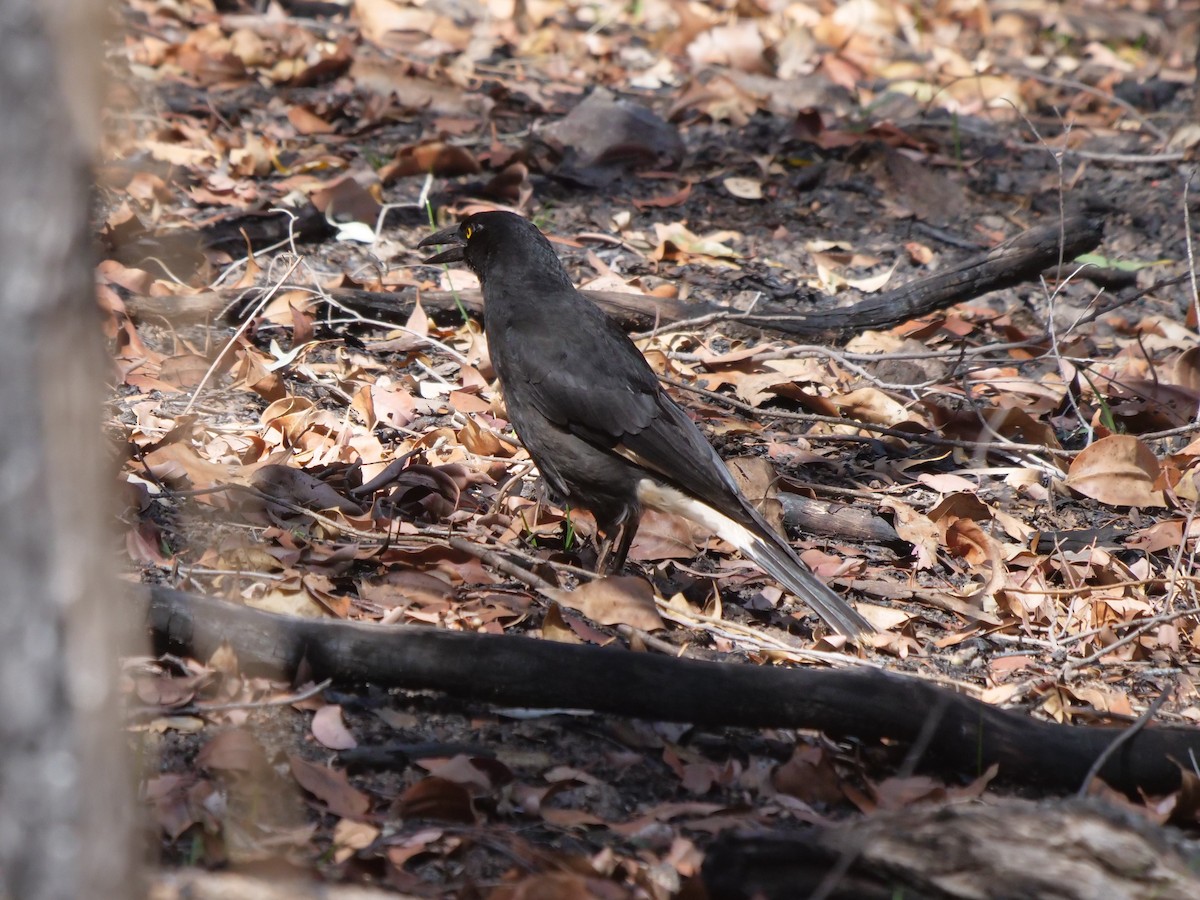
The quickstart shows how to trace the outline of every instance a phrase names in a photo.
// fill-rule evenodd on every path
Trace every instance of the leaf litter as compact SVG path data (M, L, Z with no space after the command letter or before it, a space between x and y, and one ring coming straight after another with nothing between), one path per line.
M763 576L684 522L649 516L631 554L635 575L589 581L596 527L587 514L559 509L531 483L528 457L511 434L478 326L419 305L363 314L336 296L473 289L466 273L430 271L412 249L430 221L496 201L519 206L555 236L580 282L597 275L633 291L800 311L939 270L963 243L985 247L1029 223L1032 213L1087 194L1122 210L1133 192L1161 210L1152 235L1114 214L1104 258L1143 286L1186 265L1177 192L1084 156L1057 167L1054 148L1148 154L1165 124L1068 82L1182 77L1186 59L1167 37L1123 44L1120 62L1063 24L1083 3L985 21L983 8L926 10L944 30L918 28L908 6L887 2L705 5L674 2L562 4L493 0L450 16L437 5L375 0L293 16L131 0L121 13L136 23L113 48L114 84L97 226L105 256L96 274L115 387L111 431L121 451L130 574L285 613L610 643L760 664L883 664L1062 722L1129 722L1160 692L1182 684L1159 717L1197 721L1194 526L1198 463L1194 309L1168 286L1100 317L1086 267L1053 294L1009 292L856 338L842 350L810 349L712 326L659 329L641 342L664 376L720 395L679 394L728 457L770 455L778 481L760 489L845 501L890 523L898 540L867 546L802 528L794 543L817 570L862 599L883 634L860 654L831 642ZM399 891L499 885L494 895L669 896L695 875L705 836L728 826L797 821L989 792L987 777L966 785L885 776L844 749L789 732L704 731L560 713L518 720L404 694L353 693L277 706L295 687L240 675L234 663L160 660L129 679L133 701L156 714L132 727L163 762L144 787L168 859L217 865L281 854L299 867L354 881L373 871ZM446 542L452 532L499 551L551 584L556 602ZM393 745L409 765L343 766L331 754ZM275 291L236 334L221 314L254 287ZM550 864L547 847L569 838L568 872ZM1195 809L1182 795L1140 809ZM1047 108L1067 110L1073 127L1059 131ZM172 314L196 300L200 320ZM267 788L289 799L263 808Z

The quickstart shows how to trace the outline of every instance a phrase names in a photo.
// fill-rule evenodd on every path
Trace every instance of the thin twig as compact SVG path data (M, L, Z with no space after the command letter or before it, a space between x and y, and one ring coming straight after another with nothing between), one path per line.
M1098 661L1115 650L1136 640L1157 625L1197 612L1195 608L1150 619L1120 639L1103 647L1087 657L1073 661L1068 661L1063 668L1061 677L1065 679L1070 673Z
M1051 76L1020 66L1011 72L1016 75L1038 81L1051 86L1066 88L1088 94L1118 107L1139 123L1144 131L1157 140L1164 143L1168 140L1168 136L1130 103L1112 93L1077 80Z
M762 410L723 394L707 390L678 380L659 377L662 382L725 404L757 417L768 417L857 428L881 435L894 437L935 446L941 446L975 451L982 450L995 450L1021 454L1046 454L1063 458L1073 458L1077 452L1029 444L963 441L920 434L867 422L805 413L796 413L776 409ZM824 436L806 434L806 438L821 440Z
M129 717L168 715L178 716L189 715L204 715L217 712L258 709L291 705L311 698L322 692L332 684L332 679L327 679L300 692L264 700L220 703L197 703L181 707L145 707L129 711Z
M191 410L196 400L223 359L236 342L248 328L257 315L275 295L281 286L300 263L300 259L296 258L293 262L284 276L267 291L238 327L204 374L184 409L182 415L187 415Z
M1173 691L1169 688L1160 693L1143 714L1134 724L1120 733L1104 750L1094 761L1077 792L1077 797L1081 798L1086 797L1092 782L1106 763L1123 746L1130 741L1142 730L1147 726L1170 696Z

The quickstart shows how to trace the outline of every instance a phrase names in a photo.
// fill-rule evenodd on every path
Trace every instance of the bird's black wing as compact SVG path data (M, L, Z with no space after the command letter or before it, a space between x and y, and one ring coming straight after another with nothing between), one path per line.
M645 358L621 328L590 301L572 290L532 309L523 305L496 303L493 308L530 310L530 315L510 315L488 326L505 329L503 341L489 340L494 364L509 398L530 406L548 421L587 442L591 447L616 454L660 479L704 501L724 507L737 498L737 489L727 469L688 415L665 394Z

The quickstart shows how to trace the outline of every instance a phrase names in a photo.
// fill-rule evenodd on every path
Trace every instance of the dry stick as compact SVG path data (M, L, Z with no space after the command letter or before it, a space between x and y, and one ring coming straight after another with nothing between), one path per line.
M1181 539L1169 572L1170 576L1166 585L1166 604L1168 608L1175 606L1179 591L1180 580L1182 576L1184 555L1188 547L1187 537L1191 534L1191 528L1197 513L1197 503L1193 502L1187 512L1181 531ZM1190 562L1194 563L1194 557L1197 549L1196 542L1192 542Z
M1191 615L1200 615L1200 606L1195 606L1190 608L1171 612L1144 619L1134 620L1115 627L1138 626L1146 626L1161 624ZM1060 646L1066 647L1108 630L1114 626L1106 625L1072 635L1059 641ZM1142 586L1159 583L1167 584L1167 580L1163 575L1155 578L1131 582L1118 582L1111 585L1105 585L1106 588ZM1057 594L1074 593L1074 589L1049 589L1037 592L1031 591L1028 593ZM1193 582L1200 580L1197 576L1181 576L1178 580Z
M1088 324L1100 316L1132 303L1154 292L1194 278L1193 272L1189 272L1158 281L1151 285L1092 310L1083 316L1075 325Z
M996 440L988 442L973 442L979 449L985 451L988 446L1005 448L1014 443L1009 441L989 423L979 403L974 400L972 386L978 382L971 382L969 370L963 370L961 382L963 395L981 431L990 435ZM1028 452L1024 458L1031 468L1040 470L1043 476L1055 478L1061 477L1062 470L1041 456L1053 452L1048 446L1036 453Z
M129 717L149 715L201 715L216 712L257 709L291 705L311 698L322 692L332 684L332 679L328 678L302 691L284 696L264 700L210 704L199 703L180 707L152 707L130 710Z
M1200 322L1200 288L1197 284L1197 274L1188 201L1190 190L1190 185L1195 175L1194 167L1184 179L1184 185L1182 203L1184 222L1185 245L1187 250L1188 270L1192 290L1193 312ZM1200 421L1200 409L1197 413L1197 421Z
M808 900L825 900L837 890L850 869L861 855L867 837L865 833L852 835L834 863L829 869L815 889L809 896Z
M1119 640L1105 646L1087 657L1074 661L1069 661L1063 668L1061 677L1065 680L1067 676L1076 670L1096 662L1116 649L1131 643L1157 625L1200 611L1198 607L1164 616L1160 616L1147 620L1140 626Z
M534 573L512 565L495 551L458 537L429 530L417 534L403 535L402 539L422 543L445 543L449 540L454 548L468 553L536 589L550 585ZM364 539L383 542L392 537L387 534L363 531L298 505L265 493L256 488L237 483L174 493L178 495L194 495L235 490L283 507L336 531ZM1200 613L1200 606L1137 621L1140 627L1125 637L1090 656L1067 665L1063 672L1064 678L1073 670L1095 662L1109 652L1135 639L1155 625ZM558 570L568 572L579 577L596 578L596 573L563 563L535 558L516 547L505 545L504 551L533 564L547 563ZM1112 584L1108 587L1132 587L1166 582L1164 576ZM1106 629L1099 628L1064 639L1061 643L1068 646ZM1046 589L1030 592L1049 596L1074 593L1078 588ZM693 614L694 620L707 625L718 620L699 614ZM799 651L828 662L820 651ZM1199 582L1200 577L1182 576L1176 580ZM679 614L667 605L662 611ZM837 658L843 662L853 658Z
M751 644L757 649L789 656L797 661L816 661L832 666L854 666L884 670L883 664L846 654L821 651L797 647L779 639L770 637L748 626L691 611L683 612L673 607L665 601L655 598L656 607L663 618L690 629L699 629L709 634L727 639L732 643L742 645ZM923 679L948 684L966 694L977 694L981 691L976 687L936 676L920 675Z
M469 554L532 588L548 599L554 600L554 592L561 590L536 574L513 564L495 551L458 536L451 536L446 540L449 546L462 552ZM678 656L682 653L681 649L640 629L624 624L617 624L617 630L627 639L635 637L646 645L669 656ZM598 577L593 573L587 573L593 577Z
M662 618L689 629L698 630L742 644L750 643L757 649L790 655L797 660L817 661L830 665L852 665L883 668L878 664L849 655L796 647L746 626L689 610L685 613L658 596L653 599ZM498 553L460 537L452 537L450 545L493 566L541 592L558 590L533 573L515 566L500 557ZM512 545L503 545L503 552L513 555L532 565L548 564L558 570L591 580L600 577L597 573L567 564L535 557ZM651 646L670 655L679 655L681 651L666 642L626 625L618 625L618 630L625 634L625 628L636 634ZM978 691L973 685L944 680L966 694Z
M1065 192L1063 154L1049 147L1033 122L1022 114L1022 118L1054 162L1057 179L1057 193L1060 231L1059 254L1056 276L1059 280L1053 291L1048 291L1044 276L1038 279L1046 294L1047 310L1044 332L1050 343L1050 350L1043 356L1051 360L1060 374L1065 375L1066 369L1056 329L1055 303L1063 289L1083 267L1078 268L1063 280L1062 275L1064 262L1065 232L1063 224L1065 220ZM1090 446L1094 437L1094 430L1078 405L1068 382L1065 397L1087 434L1086 444ZM1064 126L1064 141L1069 137L1072 123L1066 122ZM1068 330L1067 335L1078 325L1079 317Z
M451 536L447 542L451 547L474 557L525 584L549 599L554 599L553 592L559 589L536 574L517 566L505 559L497 552L461 537ZM618 624L616 629L626 638L635 636L648 646L670 656L688 655L684 650L646 632L628 625ZM797 655L808 655L827 663L837 662L844 663L850 662L853 658L796 649ZM667 616L679 624L695 627L697 623L679 619L677 612L656 597L655 602L660 612L672 612L677 616ZM568 566L566 568L574 574L593 578L600 577L595 573ZM505 550L528 559L527 555L506 546Z
M934 446L942 446L971 450L1010 451L1014 453L1043 453L1067 459L1076 457L1081 451L1065 450L1037 445L1002 442L970 442L919 434L861 421L774 409L764 410L717 392L713 392L682 381L662 376L658 379L666 384L725 404L757 418L768 417L805 422L857 427L884 436L890 436ZM1138 435L1142 441L1163 440L1200 431L1200 422ZM809 435L805 438L822 441L855 439L853 435Z
M1059 78L1034 71L1025 67L1019 67L1012 73L1021 77L1032 79L1051 86L1067 88L1091 95L1120 108L1139 123L1146 132L1157 140L1164 143L1168 140L1168 136L1130 103L1111 93L1077 80Z
M360 324L376 326L389 331L399 331L419 341L442 351L461 365L471 366L473 364L462 354L442 341L409 328L405 325L366 317L352 308L340 302L325 290L298 286L294 289L320 297L325 304L346 314L351 320Z
M1185 154L1181 152L1171 152L1152 154L1109 153L1083 150L1065 147L1060 151L1068 155L1091 161L1119 164L1142 165L1160 165L1177 163L1185 160ZM1032 150L1046 149L1039 143L1013 142L1012 146L1017 149Z
M251 311L246 316L244 321L233 334L209 367L193 393L181 415L187 415L216 369L235 342L246 330L252 322L254 318L276 294L280 287L297 267L301 261L298 257L293 262L283 277L268 290Z
M445 540L448 546L472 556L531 588L543 594L556 590L555 586L536 574L520 567L505 559L495 550L482 546L465 538L451 535Z
M773 341L768 345L774 348L739 358L738 363L758 362L801 357L824 357L841 362L846 361L871 363L882 361L905 360L942 360L997 353L1014 350L1025 350L1039 346L1040 342L1036 339L992 344L971 347L962 342L945 350L909 351L895 351L879 353L869 353L842 351L814 344L795 344L776 348ZM694 352L674 351L667 354L670 359L690 363L699 363L707 365L720 365L723 360ZM982 361L993 363L997 361L989 359ZM1004 362L1014 362L1008 358L1004 358Z
M1173 437L1181 436L1193 433L1200 430L1200 422L1196 422L1191 424L1170 429L1138 435L1138 439L1143 441L1164 440Z
M1172 690L1166 689L1160 693L1143 714L1133 725L1123 731L1099 754L1086 774L1076 796L1082 798L1086 796L1091 784L1103 767L1123 745L1132 740L1134 736L1148 725L1171 694Z
M778 410L762 410L728 396L673 379L659 377L665 383L728 405L756 417L769 417L858 428L885 436L890 436L925 444L971 450L985 449L1030 454L1034 453L1047 454L1072 459L1078 452L1062 450L1029 444L963 441L924 435L867 422L819 415ZM827 439L825 435L807 435L806 437L818 440Z

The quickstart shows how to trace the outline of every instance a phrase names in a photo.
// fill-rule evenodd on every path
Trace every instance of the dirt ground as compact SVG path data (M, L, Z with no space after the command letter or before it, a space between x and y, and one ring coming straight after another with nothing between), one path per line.
M98 174L98 283L114 360L110 428L127 505L122 517L129 576L297 616L325 616L647 649L747 665L878 665L1061 723L1129 724L1166 692L1156 720L1194 725L1200 716L1194 516L1200 399L1193 256L1196 3L1059 4L1038 13L999 3L404 3L242 5L131 0L118 7L107 155ZM571 711L500 710L429 694L338 683L313 693L302 674L247 672L231 651L212 659L129 659L130 738L144 761L143 789L161 865L295 873L426 896L674 896L694 885L713 836L738 827L785 831L949 796L988 801L1006 792L985 783L896 773L904 752L789 730L703 729ZM823 348L718 322L665 323L640 344L671 386L727 459L748 457L747 490L801 494L829 504L830 532L790 531L794 546L881 630L866 648L845 644L725 546L681 522L655 516L644 524L629 570L652 584L658 605L616 587L600 604L552 602L507 573L437 542L452 529L569 588L594 561L591 520L546 501L505 419L479 326L439 296L476 287L467 271L422 265L418 240L472 208L519 208L550 236L578 284L755 311L794 312L844 305L945 269L1032 227L1081 213L1104 221L1100 248L1031 282ZM844 507L866 513L893 537L856 543L837 522ZM406 453L408 466L385 490L353 493ZM1194 832L1196 805L1178 803L1172 825ZM1145 817L1163 823L1161 798L1144 798ZM363 305L385 292L393 307Z

